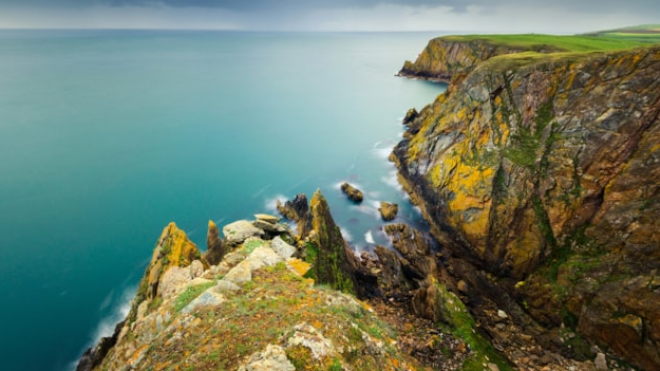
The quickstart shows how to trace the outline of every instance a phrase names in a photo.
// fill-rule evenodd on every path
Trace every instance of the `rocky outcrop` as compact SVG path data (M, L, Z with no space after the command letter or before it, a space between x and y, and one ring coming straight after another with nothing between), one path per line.
M219 231L217 225L213 221L209 220L208 224L207 241L207 251L204 256L207 262L214 265L218 264L222 259L226 253L226 248L223 241L219 236Z
M311 229L311 218L307 198L305 194L297 194L292 201L286 201L283 205L278 199L277 204L277 209L279 213L287 219L296 223L297 227L297 235L299 239L301 239L308 234Z
M313 233L308 242L308 252L316 256L312 260L316 280L322 284L326 284L335 289L349 293L357 294L357 283L355 272L357 268L354 255L350 248L343 238L339 228L334 222L327 201L318 189L314 194L310 203L311 221Z
M358 203L362 202L363 198L363 192L348 183L343 183L341 186L341 191L352 201Z
M382 202L381 201L379 209L377 210L381 213L381 218L385 221L391 221L395 219L397 214L398 214L398 205L394 203Z
M188 261L198 257L184 233L171 224L160 239L154 253L155 259L147 270L143 282L150 282L150 277L160 277L161 284L157 286L155 296L149 299L139 291L135 299L137 313L118 326L114 337L102 341L79 362L78 370L243 370L400 370L423 369L419 362L397 347L399 332L376 316L370 306L352 296L327 288L316 288L313 280L304 277L311 266L298 259L283 255L272 247L278 237L272 240L250 237L226 253L223 260L216 265L192 267L202 264L199 260ZM316 227L330 226L325 201L318 193L311 201ZM164 282L171 271L179 269L197 273L184 275L172 286ZM333 234L326 241L340 243ZM159 261L164 270L156 269ZM160 293L167 287L169 294Z
M518 322L526 322L520 316L529 316L548 330L564 327L577 331L591 342L610 349L646 370L660 369L660 337L657 305L660 295L656 281L660 264L660 151L660 81L660 48L649 48L618 52L564 55L516 54L494 57L480 64L472 49L440 40L427 50L435 64L419 63L441 77L453 72L445 67L460 61L473 65L471 72L453 82L435 102L423 109L408 127L414 128L396 148L392 157L399 169L401 183L422 210L436 237L458 258L491 276L495 285L519 304ZM548 331L548 341L559 332Z
M527 46L505 45L489 41L485 38L458 36L446 36L430 40L427 46L418 56L415 62L405 61L404 65L397 75L441 82L449 83L454 75L468 73L480 63L495 56L508 54L519 53L527 51L546 52L556 51L559 49L546 45Z

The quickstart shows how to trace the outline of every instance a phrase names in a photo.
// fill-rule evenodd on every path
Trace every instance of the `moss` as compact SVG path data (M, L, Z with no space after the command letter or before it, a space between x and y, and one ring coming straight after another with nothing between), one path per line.
M547 214L543 206L542 202L540 198L537 194L532 194L532 202L533 208L537 218L538 227L544 237L546 242L554 249L556 248L557 242L551 227L549 219Z

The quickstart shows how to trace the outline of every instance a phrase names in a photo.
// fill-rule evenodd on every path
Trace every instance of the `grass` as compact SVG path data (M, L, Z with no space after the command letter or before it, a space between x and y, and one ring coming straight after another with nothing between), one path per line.
M185 291L176 298L174 305L174 311L179 312L184 308L191 302L209 288L215 285L215 281L202 284L188 287Z
M648 45L648 42L639 41L632 37L625 37L617 36L608 37L607 34L598 34L594 36L580 35L569 35L565 36L536 34L521 34L517 35L477 35L449 36L443 37L444 40L459 41L481 41L492 45L496 45L518 49L539 52L582 52L605 51L620 50Z

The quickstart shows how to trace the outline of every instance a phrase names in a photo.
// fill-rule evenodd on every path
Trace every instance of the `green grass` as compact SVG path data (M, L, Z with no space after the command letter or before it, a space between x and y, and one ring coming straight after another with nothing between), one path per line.
M179 312L184 308L191 302L209 288L216 284L214 282L210 282L202 284L188 287L185 291L176 298L174 305L174 311Z
M442 37L446 40L457 41L481 41L493 45L497 45L537 52L587 52L600 51L619 50L637 47L647 45L647 43L636 40L633 38L619 37L608 37L607 35L599 34L593 36L579 35L562 36L554 35L532 34L520 34L518 35L475 35L453 36Z

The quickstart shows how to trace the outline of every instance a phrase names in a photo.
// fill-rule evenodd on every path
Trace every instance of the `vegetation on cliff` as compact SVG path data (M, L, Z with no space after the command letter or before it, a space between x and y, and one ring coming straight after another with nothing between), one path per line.
M518 303L521 316L529 316L546 329L541 335L549 345L575 330L592 343L613 351L646 370L660 369L660 314L655 303L660 302L660 291L655 284L660 266L660 202L658 186L660 177L660 83L660 47L603 53L523 53L497 56L460 70L446 92L408 123L410 130L394 152L403 184L431 222L437 237L459 257L492 274L493 282ZM567 355L592 357L589 351L575 351L578 346L564 341ZM501 46L502 35L491 38ZM433 62L439 65L450 63L447 59ZM455 42L443 37L443 44Z

